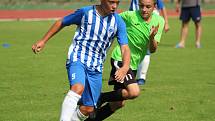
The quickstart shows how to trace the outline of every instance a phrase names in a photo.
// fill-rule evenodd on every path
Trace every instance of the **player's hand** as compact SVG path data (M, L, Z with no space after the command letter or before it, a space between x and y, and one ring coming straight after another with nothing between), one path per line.
M128 69L121 67L123 68L119 68L115 73L115 80L117 80L117 82L123 83L124 81L124 79L127 73Z
M179 3L176 3L176 5L175 9L178 14L180 11L180 7Z
M45 42L41 40L42 41L39 41L32 45L32 51L36 54L41 51L44 47L45 46Z
M165 24L164 29L165 33L167 33L170 29L169 24Z
M155 27L156 26L152 26L151 28L150 35L150 38L154 38L154 37L157 33L158 32L159 24Z

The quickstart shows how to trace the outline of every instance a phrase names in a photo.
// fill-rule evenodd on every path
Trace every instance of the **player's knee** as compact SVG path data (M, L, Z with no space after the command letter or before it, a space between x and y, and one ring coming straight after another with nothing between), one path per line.
M127 99L129 97L129 93L128 90L124 89L122 91L122 95L124 99Z
M74 92L80 95L82 95L82 94L84 90L84 86L81 84L75 84L71 86L70 89Z
M140 95L140 91L136 90L137 91L129 92L129 99L133 99L138 97Z
M138 85L136 84L131 85L128 89L128 96L129 94L128 99L132 99L137 98L140 94L140 89Z

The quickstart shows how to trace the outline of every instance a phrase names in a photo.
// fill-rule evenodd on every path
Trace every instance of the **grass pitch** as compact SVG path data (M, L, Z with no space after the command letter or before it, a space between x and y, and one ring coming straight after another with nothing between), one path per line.
M215 103L215 70L214 55L215 51L214 47L215 43L214 27L214 17L205 17L202 22L203 29L202 42L202 49L196 49L194 42L195 35L193 23L190 23L189 33L186 44L186 48L182 49L173 48L179 39L180 29L180 21L175 18L169 18L171 29L168 33L164 33L157 53L151 55L151 63L149 69L146 85L141 86L141 95L136 99L131 101L127 101L125 107L117 112L105 121L214 121ZM64 29L48 42L45 49L37 55L33 54L31 50L32 43L41 38L54 21L31 22L21 21L14 21L12 22L0 22L0 109L0 121L54 121L59 119L60 108L65 94L69 88L65 66L67 51L74 33L75 25ZM103 92L113 89L107 86L107 80L109 77L109 62L110 56L108 56L104 69Z

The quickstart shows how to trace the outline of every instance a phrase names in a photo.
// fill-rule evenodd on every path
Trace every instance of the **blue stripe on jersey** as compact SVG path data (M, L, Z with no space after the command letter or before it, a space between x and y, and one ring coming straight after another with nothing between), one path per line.
M97 36L93 36L94 39L98 40L99 39L102 32L103 26L103 24L100 24L100 26L96 25L98 27L95 28L95 32L98 33ZM93 52L92 57L93 61L90 62L91 67L96 66L94 65L99 65L98 59L99 61L98 54L94 53ZM92 46L92 51L94 52L98 52L98 48L95 48L100 45L99 42L96 42L92 44L93 48ZM101 18L100 20L100 15L99 17L97 13L95 13L96 17L95 19L95 23L98 24L103 21L102 20Z
M85 56L84 61L85 64L86 62L88 66L90 66L89 62L91 61L92 57L92 50L89 49L92 49L91 43L93 43L92 40L93 42L93 38L95 31L95 25L93 24L96 24L96 16L95 12L97 11L91 11L93 12L89 11L89 15L88 13L89 17L87 18L92 20L91 25L92 25L90 29L89 36L90 34L89 39L86 44L86 46L89 48L86 48L85 54L88 56ZM87 23L90 24L90 23L91 22Z
M137 0L131 0L130 6L129 9L131 11L139 10L139 4L138 6L139 1Z
M96 51L99 46L98 45L99 42L101 42L100 39L100 35L101 31L100 33L99 29L102 29L103 25L104 24L100 24L102 21L102 19L99 14L98 15L96 11L94 11L93 14L93 21L92 21L95 25L92 29L91 34L90 32L91 38L91 39L92 40L88 41L89 49L90 49L89 54L87 61L87 63L88 67L92 68L96 68L102 63L98 63L98 59L99 60L101 59L97 56L101 54L97 52L99 51ZM96 70L100 70L102 69L98 69Z
M103 62L104 58L105 60L106 54L106 50L105 45L109 42L106 42L104 41L101 46L101 48L99 52L99 53L103 53L101 57L103 58L101 58ZM113 17L108 17L107 20L107 24L105 28L108 30L109 30L111 18ZM104 40L107 40L108 36L108 35L107 31L104 35Z
M105 45L109 42L106 42L104 41L101 46L99 53L104 53L102 54L102 58L106 59L104 58L106 55L106 50ZM113 17L108 17L107 20L107 26L105 27L108 31L109 30L111 19ZM107 40L108 36L108 35L107 31L104 35L104 40Z
M104 59L106 58L106 54L107 50L110 46L116 34L121 34L126 35L126 30L125 26L118 26L125 22L120 18L118 14L115 14L115 13L105 17L101 17L96 11L96 10L95 6L91 6L89 7L85 7L80 9L81 12L76 12L73 14L81 14L82 16L80 20L80 25L78 25L73 39L73 42L69 48L68 57L71 61L75 61L79 60L91 69L95 70L102 71L103 63ZM127 37L122 37L124 36L120 35L119 43L128 43ZM77 16L81 16L79 15L68 15L70 16L66 17L68 23L73 23L72 17ZM117 33L118 29L119 30L123 31ZM116 20L119 19L118 21Z
M114 29L112 29L115 23L115 17L113 15L109 15L111 16L107 16L105 19L101 20L105 23L103 27L102 33L105 33L101 35L104 39L104 41L100 44L101 48L99 49L98 53L101 54L101 57L97 63L97 64L101 63L105 60L107 49L106 45L110 45L108 44L112 43L113 39L109 37L110 31L112 30ZM102 68L102 65L99 65L101 66L96 68ZM109 32L104 32L104 31L108 31ZM117 30L116 28L115 30Z
M99 53L98 50L101 49L101 46L99 46L99 43L102 43L102 41L95 41L91 43L90 43L92 47L91 46L91 51L95 53L90 53L91 57L90 59L92 60L87 62L89 63L86 64L90 65L90 68L96 68L96 69L101 71L102 70L101 68L97 69L99 66L100 64L101 66L101 58L99 58L99 54L101 57L102 53ZM101 35L99 33L101 32L98 31L100 27L102 30L104 26L103 25L104 23L103 22L102 17L95 12L94 17L95 26L94 31L96 34L95 33L93 37L92 35L92 39L95 40L100 40L100 38L104 38L103 39L105 38L99 36ZM101 24L99 23L103 23L103 24ZM104 33L106 33L105 31Z
M86 41L85 40L87 34L85 33L88 31L84 31L81 33L80 31L79 34L77 37L75 37L78 43L78 45L76 45L76 49L73 50L74 53L76 53L74 57L74 61L77 61L78 58L83 58L84 54L85 48L82 47L85 46ZM89 19L88 18L86 15L83 19L84 21L88 21L85 19ZM87 24L83 24L85 25L82 27L87 28ZM73 42L75 40L74 38ZM83 29L86 30L88 29ZM82 60L81 61L82 63Z

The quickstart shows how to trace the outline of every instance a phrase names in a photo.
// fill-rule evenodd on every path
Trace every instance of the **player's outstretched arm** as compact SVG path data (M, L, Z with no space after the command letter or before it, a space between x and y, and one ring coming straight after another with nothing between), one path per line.
M181 0L176 0L176 5L175 6L176 12L179 12L180 8L179 10L180 6L181 5L179 5Z
M43 37L43 38L39 40L34 44L32 46L32 50L36 55L36 53L41 51L45 46L45 45L52 36L53 36L63 28L62 24L62 20L60 19L61 20L57 20L48 31Z
M160 10L161 12L162 17L163 16L165 22L164 29L165 32L168 32L170 28L169 25L167 12L165 7L162 7L164 8Z

